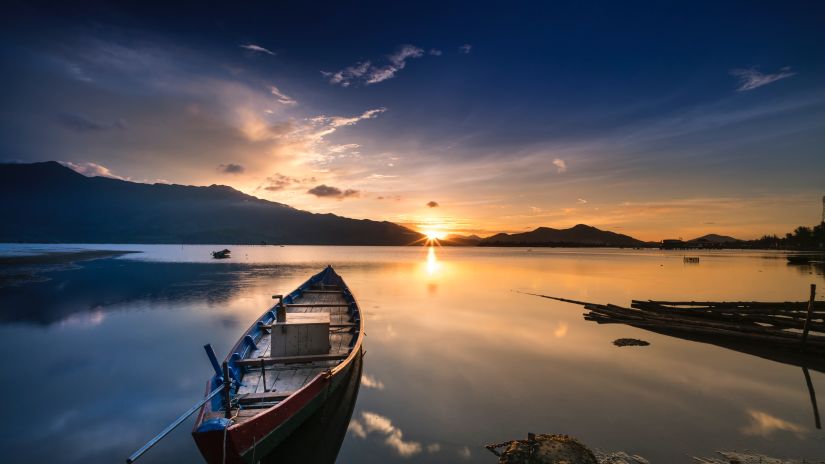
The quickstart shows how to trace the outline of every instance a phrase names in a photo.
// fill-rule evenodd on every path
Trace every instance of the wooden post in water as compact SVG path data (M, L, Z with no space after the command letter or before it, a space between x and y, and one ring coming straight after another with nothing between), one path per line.
M802 348L804 351L806 343L813 313L816 288L816 284L810 284L810 297L807 309L807 313L805 322L803 327L802 342L801 341Z
M224 387L223 390L223 400L225 412L225 418L229 419L232 417L231 408L231 380L229 376L229 372L228 363L225 361L222 366Z

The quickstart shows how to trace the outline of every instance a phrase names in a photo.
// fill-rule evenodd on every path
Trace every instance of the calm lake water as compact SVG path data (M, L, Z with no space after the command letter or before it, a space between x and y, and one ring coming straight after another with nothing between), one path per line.
M338 454L338 462L497 462L482 445L526 436L527 432L570 434L598 451L627 451L657 463L692 462L692 456L712 456L716 450L755 450L778 458L821 459L825 456L825 432L815 428L812 406L802 369L710 345L677 339L622 325L599 325L584 320L578 306L516 293L528 291L594 302L628 305L631 299L806 300L810 283L825 287L821 268L789 266L781 254L756 252L691 252L701 263L683 264L683 252L589 249L520 249L389 247L232 246L232 260L209 260L213 246L78 245L70 246L0 245L0 254L35 252L45 249L138 250L139 254L27 270L27 281L0 287L0 348L6 368L0 370L0 392L6 417L0 438L3 462L118 463L201 397L211 369L201 345L211 343L222 358L243 330L272 303L271 294L289 291L330 263L349 284L367 317L362 379L349 426ZM140 460L145 463L202 461L190 435L192 418ZM651 346L616 348L611 342L620 336L648 340ZM306 446L337 448L336 437L312 437ZM810 371L815 390L825 399L825 374Z

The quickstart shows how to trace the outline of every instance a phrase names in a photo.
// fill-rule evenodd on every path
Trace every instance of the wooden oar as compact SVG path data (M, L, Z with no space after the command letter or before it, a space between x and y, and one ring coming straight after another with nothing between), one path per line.
M200 401L169 425L161 432L127 458L126 463L131 464L143 454L173 430L187 418L204 404L221 391L222 391L225 385L221 385L209 393L205 398Z

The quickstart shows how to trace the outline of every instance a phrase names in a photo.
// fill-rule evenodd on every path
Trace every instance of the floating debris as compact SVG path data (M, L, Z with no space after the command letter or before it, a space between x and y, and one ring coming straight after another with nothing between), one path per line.
M643 340L631 338L620 338L613 341L614 345L619 347L632 346L648 346L651 344L648 342Z

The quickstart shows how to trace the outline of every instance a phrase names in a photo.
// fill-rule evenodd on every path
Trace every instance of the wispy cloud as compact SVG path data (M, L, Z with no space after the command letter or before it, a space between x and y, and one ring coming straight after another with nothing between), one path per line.
M92 177L96 176L112 178L122 180L130 180L129 178L116 175L108 168L99 164L91 162L87 162L77 163L65 161L60 161L61 164L77 172L86 176Z
M470 44L464 44L458 47L459 54L460 53L464 54L468 54L470 53L472 49L472 45Z
M300 178L285 175L278 173L276 173L271 176L267 177L265 182L254 190L265 190L271 192L278 192L286 189L292 186L298 186L316 182L317 180L315 176Z
M249 43L247 44L242 44L238 47L254 52L259 53L263 53L268 54L274 56L275 54L274 52L266 48L259 45Z
M277 99L279 103L290 106L293 106L297 104L296 100L286 95L275 86L274 85L270 87L270 91Z
M555 166L558 173L563 173L567 171L567 167L566 163L563 159L557 158L553 160L552 164Z
M437 49L433 48L428 51L428 54L434 56L440 56L442 55L442 51L439 49Z
M337 72L331 72L321 71L322 75L328 78L329 83L340 85L343 87L349 87L353 82L358 80L364 76L371 69L371 64L368 60L364 62L360 62L355 65L347 67Z
M76 79L85 82L90 83L94 81L85 71L81 66L71 63L66 64L66 69L71 76Z
M367 61L359 62L336 72L330 72L322 71L322 73L327 79L329 83L346 87L359 83L363 83L369 85L385 81L394 77L401 70L405 68L408 60L414 58L419 58L426 54L424 50L413 45L402 45L393 53L387 57L388 63L380 66L373 65L371 61ZM437 56L441 54L440 50L432 49L429 54Z
M404 68L408 59L421 57L424 53L423 49L410 45L403 45L394 53L389 58L391 64L371 70L366 81L367 84L377 83L394 77L397 72Z
M772 74L768 73L763 73L753 68L747 69L736 69L731 71L731 75L737 77L739 81L739 86L736 91L747 91L755 89L777 81L783 79L796 75L796 73L791 71L789 67L784 67L777 72Z
M124 129L128 126L125 121L121 119L113 121L99 121L78 113L61 113L57 115L56 121L64 128L77 132L95 132L106 131L114 129Z

